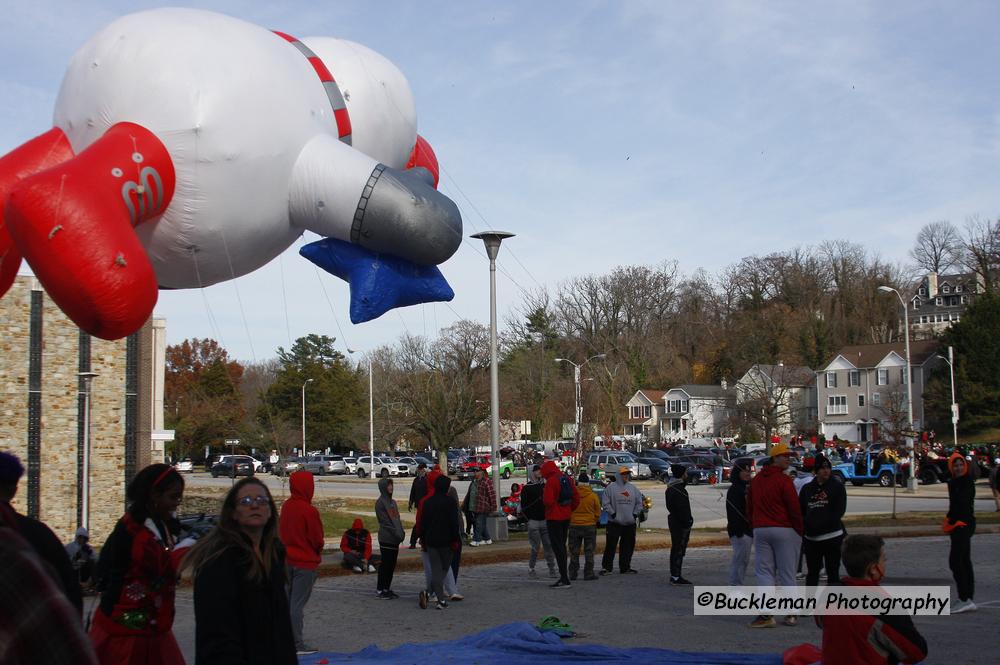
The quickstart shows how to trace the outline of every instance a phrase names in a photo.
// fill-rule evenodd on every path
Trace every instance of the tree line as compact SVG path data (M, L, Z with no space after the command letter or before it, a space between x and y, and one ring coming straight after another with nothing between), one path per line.
M506 421L532 421L532 438L559 438L574 415L574 368L557 357L580 364L597 355L581 371L584 420L603 434L621 434L626 402L640 388L664 389L686 383L735 383L753 364L822 367L842 345L893 342L903 338L899 301L878 291L883 284L911 294L919 277L928 271L973 273L987 293L941 340L956 349L956 389L964 406L963 431L1000 427L995 399L1000 361L996 295L1000 273L1000 222L973 217L960 229L949 222L935 222L920 228L908 263L892 263L858 243L839 240L741 259L713 275L701 269L685 276L674 262L616 267L607 273L577 276L554 287L528 292L507 314L500 336L501 417ZM303 385L307 449L368 448L368 359L373 369L375 439L378 450L394 449L403 441L436 449L488 440L489 388L489 333L482 323L461 320L432 337L405 334L395 343L372 350L366 361L352 362L335 349L335 338L308 334L270 360L255 364L238 364L214 340L188 340L167 350L166 423L177 431L176 449L180 455L198 454L201 445L217 446L224 438L238 438L262 450L301 448ZM941 430L948 427L950 390L945 366L945 396L938 373L925 391L929 413Z

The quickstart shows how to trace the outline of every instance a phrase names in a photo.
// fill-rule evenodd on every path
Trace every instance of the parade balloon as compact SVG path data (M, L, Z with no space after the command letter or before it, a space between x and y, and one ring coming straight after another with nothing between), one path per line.
M393 307L454 297L437 266L452 257L462 240L462 220L456 204L436 190L439 164L429 143L417 134L415 103L405 76L389 60L360 44L329 37L299 38L206 10L164 8L123 16L92 37L71 59L55 105L53 128L0 158L0 296L9 288L23 257L54 301L86 332L110 340L135 332L150 317L160 289L200 288L246 274L271 261L307 229L325 238L302 248L302 255L351 283L351 318L355 323L377 317Z

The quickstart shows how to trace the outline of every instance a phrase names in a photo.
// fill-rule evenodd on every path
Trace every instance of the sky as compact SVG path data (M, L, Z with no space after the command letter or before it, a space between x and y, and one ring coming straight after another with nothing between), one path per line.
M246 0L189 3L298 36L327 35L359 42L390 58L406 75L416 99L419 132L432 144L442 167L440 190L459 204L467 235L492 228L517 234L503 244L498 261L498 306L501 322L531 292L622 265L675 261L686 275L700 268L713 273L743 258L841 238L860 243L890 260L903 262L919 228L927 222L1000 215L1000 43L995 37L1000 5L994 2L687 2L662 0L525 2L264 2ZM166 318L169 344L193 337L213 337L241 361L263 361L309 332L336 336L338 349L366 351L407 334L431 334L461 318L489 321L489 271L481 241L468 239L441 269L457 292L454 301L395 310L368 324L350 324L348 286L297 255L299 247L318 238L308 232L276 260L248 275L201 290L162 291L155 313ZM51 127L54 101L68 60L91 35L120 15L163 5L147 1L41 1L11 3L0 15L0 155Z

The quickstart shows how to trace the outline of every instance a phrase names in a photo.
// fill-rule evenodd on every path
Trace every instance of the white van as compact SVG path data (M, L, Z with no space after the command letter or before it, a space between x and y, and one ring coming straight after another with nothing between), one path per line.
M750 455L754 453L761 452L766 452L767 447L767 443L747 443L739 447L745 455Z

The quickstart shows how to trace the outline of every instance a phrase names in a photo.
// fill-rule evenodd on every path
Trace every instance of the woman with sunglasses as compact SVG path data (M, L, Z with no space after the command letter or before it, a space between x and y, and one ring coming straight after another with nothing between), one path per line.
M213 665L240 664L295 665L297 659L285 586L285 552L278 537L277 510L268 488L254 476L238 481L226 495L217 526L191 549L184 561L183 569L191 569L194 577L195 641L196 663L209 663Z
M180 526L174 515L183 495L184 480L174 468L165 464L153 464L141 470L129 484L125 492L129 506L102 548L97 568L97 577L102 591L99 605L93 615L90 636L101 665L184 665L184 660L172 633L177 567L184 548L192 541L176 542Z

